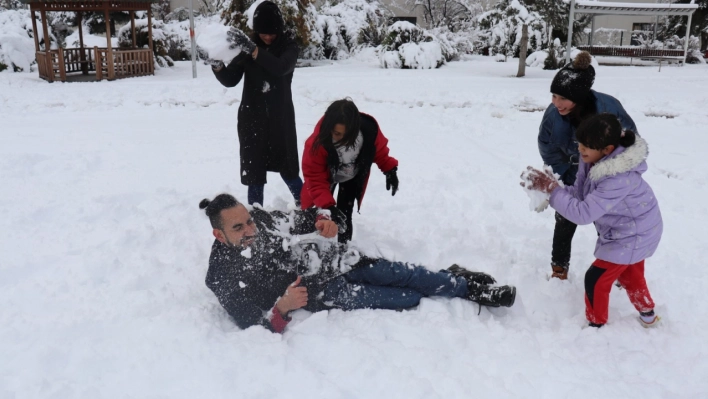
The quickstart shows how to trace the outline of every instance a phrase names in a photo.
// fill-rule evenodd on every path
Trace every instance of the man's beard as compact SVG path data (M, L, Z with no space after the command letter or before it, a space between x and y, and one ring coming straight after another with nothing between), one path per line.
M224 237L228 247L238 251L243 251L249 248L254 247L257 241L259 231L255 231L257 232L253 235L249 236L244 236L237 242L232 242L228 237ZM246 245L243 243L249 242L250 240L250 245Z

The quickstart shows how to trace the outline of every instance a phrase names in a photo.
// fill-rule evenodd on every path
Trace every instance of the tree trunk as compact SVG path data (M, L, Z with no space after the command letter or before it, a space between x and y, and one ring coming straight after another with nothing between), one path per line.
M528 40L529 42L528 33L528 25L523 23L522 28L522 36L520 44L519 62L519 66L518 70L517 77L524 77L525 75L526 60L527 56Z

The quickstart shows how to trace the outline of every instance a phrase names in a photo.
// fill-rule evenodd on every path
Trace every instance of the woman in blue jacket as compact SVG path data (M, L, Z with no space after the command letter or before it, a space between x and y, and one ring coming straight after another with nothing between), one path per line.
M560 175L564 185L572 185L575 181L578 165L578 144L575 137L576 130L581 122L599 113L610 113L617 116L623 129L637 131L635 124L617 99L609 95L591 90L595 76L590 54L584 51L576 56L573 62L568 64L557 73L551 85L552 103L545 112L540 126L538 138L539 150L544 163L552 167L554 173ZM556 212L555 216L556 222L554 232L551 264L553 272L552 277L563 280L567 279L571 250L571 243L577 226Z

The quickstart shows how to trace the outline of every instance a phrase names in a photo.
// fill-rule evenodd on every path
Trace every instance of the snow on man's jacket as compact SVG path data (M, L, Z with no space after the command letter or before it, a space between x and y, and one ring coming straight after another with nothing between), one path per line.
M298 275L302 278L301 285L308 289L308 304L305 309L313 312L330 308L317 298L329 280L362 265L372 263L371 259L344 245L324 239L315 232L314 226L317 216L317 209L286 213L278 211L269 212L255 207L250 213L258 229L257 238L247 250L235 249L215 240L212 247L206 279L206 284L214 293L223 307L242 330L256 324L274 330L271 324L272 310L276 302L285 292L288 286L296 280Z
M567 185L573 185L577 171L578 157L578 144L575 137L576 128L572 124L569 116L562 116L554 105L550 104L545 112L539 129L538 144L540 153L545 164L551 166L554 172L561 176L561 180ZM637 132L635 124L617 99L609 95L591 90L591 94L595 97L596 113L611 113L618 117L623 129Z
M642 175L647 169L646 159L648 155L648 147L646 141L637 136L635 144L627 148L621 146L592 166L581 161L576 181L573 186L555 189L550 196L550 205L561 215L572 222L582 225L594 222L598 233L598 239L595 250L595 258L618 264L632 264L648 258L655 252L662 235L663 223L657 200L650 186L643 180Z
M304 183L301 194L301 205L303 210L313 206L325 209L336 204L332 191L333 178L339 165L339 161L336 149L332 143L327 143L313 152L313 147L319 133L324 116L318 122L312 134L306 141L303 154L303 169ZM356 188L355 198L356 196L360 208L365 193L372 164L375 163L384 174L398 165L398 161L389 155L388 140L382 133L376 120L369 115L360 112L360 128L363 138L363 147L356 161L359 173L355 176Z

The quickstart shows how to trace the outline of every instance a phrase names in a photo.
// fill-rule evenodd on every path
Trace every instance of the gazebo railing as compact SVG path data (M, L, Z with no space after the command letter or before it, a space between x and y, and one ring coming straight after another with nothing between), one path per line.
M108 49L95 47L97 68L96 66L97 81L106 78L110 80L119 78L150 75L154 73L154 65L152 57L152 52L150 49L116 50L112 50L113 71L110 70Z
M95 71L95 65L94 61L95 57L94 53L96 52L91 48L83 48L83 61L81 55L82 48L70 48L64 49L63 53L66 73Z
M57 80L66 81L67 73L83 72L85 74L96 71L96 80L109 79L109 80L137 76L144 76L154 74L153 56L150 49L118 50L112 50L112 63L109 64L108 49L95 47L93 48L84 48L83 61L80 48L60 49L51 50L47 52L43 51L36 52L37 66L40 78L52 82Z
M63 58L63 52L59 50L51 50L47 51L38 51L35 56L36 58L40 78L44 79L50 82L59 79L63 81L66 77L66 72L62 66L64 61Z

